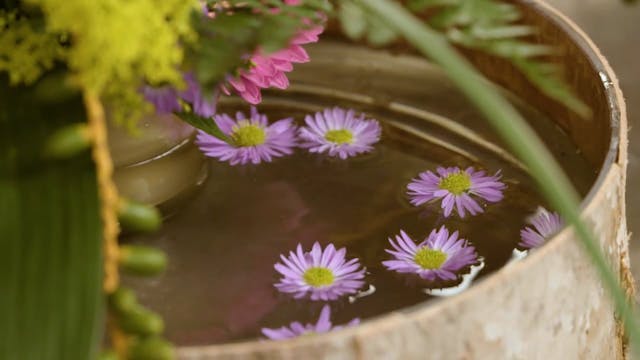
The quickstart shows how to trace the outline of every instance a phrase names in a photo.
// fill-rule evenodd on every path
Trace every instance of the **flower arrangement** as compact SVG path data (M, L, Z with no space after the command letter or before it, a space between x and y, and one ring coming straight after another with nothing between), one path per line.
M533 173L550 202L590 245L594 238L579 218L576 195L540 141L527 134L523 119L452 49L451 44L478 50L510 60L540 91L586 118L590 112L543 58L554 50L546 46L530 43L526 37L536 30L517 26L518 8L497 0L406 1L406 6L390 0L302 0L154 1L8 0L0 2L0 140L0 184L2 227L10 248L1 260L17 273L4 285L20 308L0 330L10 347L1 350L7 358L54 358L44 344L55 345L61 359L87 359L96 357L103 327L103 303L108 305L109 350L104 355L122 359L173 359L173 348L162 336L164 325L160 317L137 302L135 294L119 285L119 271L140 275L156 275L166 267L166 255L154 248L117 244L120 225L130 231L156 231L161 221L157 209L119 198L112 180L112 165L106 146L105 105L114 121L126 125L151 112L170 113L198 129L197 144L205 155L234 166L261 166L300 149L344 162L372 151L384 135L380 122L354 110L332 107L308 116L299 125L290 117L271 122L253 106L249 115L238 113L233 117L217 111L218 98L236 94L251 105L261 104L263 88L287 89L294 65L312 61L304 46L318 41L326 27L339 25L349 38L380 46L403 38L441 67L484 113ZM273 266L281 277L273 287L297 299L328 302L359 293L368 281L361 260L331 243L315 243L308 252L300 245ZM501 202L506 188L499 170L492 175L471 167L464 169L452 166L423 171L407 185L408 200L417 207L440 201L443 217L481 216L483 205ZM389 271L416 275L424 281L457 280L480 256L456 230L439 227L418 243L402 230L390 243L389 258L381 264ZM536 248L565 225L559 214L541 210L522 231L521 248ZM330 306L325 303L315 324L292 323L279 329L263 329L264 336L276 340L340 329L330 322ZM607 283L623 315L628 307L614 281ZM634 340L639 340L636 323L630 316L625 323ZM602 253L595 251L591 255L602 266ZM37 284L28 274L39 274ZM358 318L346 324L357 325Z

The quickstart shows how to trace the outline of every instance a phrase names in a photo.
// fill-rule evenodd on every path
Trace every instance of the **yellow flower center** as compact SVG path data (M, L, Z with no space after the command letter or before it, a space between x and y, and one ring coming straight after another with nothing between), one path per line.
M352 143L353 139L353 134L350 130L344 129L337 130L331 130L327 131L325 135L325 139L330 142L340 145L341 144L348 144Z
M307 269L303 275L303 279L307 284L317 288L333 284L335 278L333 273L330 269L323 267L312 267Z
M423 247L415 253L414 259L415 263L419 265L423 269L427 269L431 270L440 268L442 264L446 261L448 256L445 252L439 250L435 250L427 247Z
M453 173L441 179L439 185L440 188L446 190L455 195L459 195L470 189L471 185L471 177L465 172L461 171L459 172Z
M259 145L264 144L266 138L266 134L265 130L261 127L257 125L249 124L243 124L234 128L231 137L233 142L236 146L243 147L255 146Z

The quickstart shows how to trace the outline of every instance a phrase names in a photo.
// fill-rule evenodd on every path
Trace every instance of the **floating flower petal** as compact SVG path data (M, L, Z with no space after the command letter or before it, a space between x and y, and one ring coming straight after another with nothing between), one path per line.
M262 329L262 333L268 338L272 340L280 340L287 339L309 334L326 333L326 332L339 330L345 327L352 326L359 324L359 318L355 318L345 325L343 326L333 326L330 320L330 316L331 310L329 305L325 305L322 309L317 323L304 325L299 322L292 322L289 326L285 326L276 329L264 328Z
M314 153L327 153L331 156L343 159L373 150L373 145L380 140L381 128L377 120L366 120L364 114L355 115L355 111L335 107L326 109L313 115L309 115L305 117L306 126L299 129L299 137L301 141L301 146Z
M317 42L319 35L323 32L323 27L319 26L315 26L308 29L302 30L291 40L289 47L269 54L259 50L249 58L249 68L239 70L238 75L233 77L228 77L228 82L237 93L248 102L255 105L262 101L261 93L261 89L272 87L284 89L290 85L285 73L293 70L293 63L305 63L309 61L309 57L307 53L301 45L309 43ZM227 94L230 94L229 88L222 86L222 90Z
M527 226L521 230L521 241L518 245L524 248L530 249L539 247L545 243L550 238L557 233L564 227L564 223L559 214L555 212L550 212L540 206L537 212L528 222L533 226Z
M250 118L246 118L243 113L237 112L235 120L225 114L215 115L213 119L222 132L232 140L230 144L202 131L198 132L196 143L204 154L210 157L214 157L222 161L227 161L232 165L252 163L257 164L263 161L271 162L273 158L291 154L297 144L296 137L296 128L291 118L283 119L269 125L266 116L258 113L256 109L252 106Z
M393 256L394 260L383 261L383 265L389 270L401 273L415 273L423 279L430 281L439 279L444 280L454 280L458 278L458 271L479 261L475 248L464 239L458 238L458 231L451 234L443 225L439 230L433 230L424 241L416 245L414 241L403 231L393 239L389 239L392 249L385 250Z
M460 217L464 218L467 212L473 215L484 212L482 208L474 197L480 198L491 203L499 202L503 197L503 191L507 186L500 180L501 176L499 170L494 176L487 176L484 171L475 171L473 167L469 167L465 170L455 167L444 168L438 167L435 174L429 170L422 173L407 186L410 201L415 207L442 198L441 206L444 210L444 217L450 216L455 206Z
M301 245L297 246L296 252L290 252L288 257L281 255L282 263L275 263L274 268L283 276L275 286L279 291L292 294L296 299L308 297L312 300L320 300L324 301L335 300L344 295L356 293L364 284L365 269L361 267L360 261L356 258L347 261L345 257L346 249L342 248L337 251L334 245L330 243L324 250L317 241L310 252L304 252Z

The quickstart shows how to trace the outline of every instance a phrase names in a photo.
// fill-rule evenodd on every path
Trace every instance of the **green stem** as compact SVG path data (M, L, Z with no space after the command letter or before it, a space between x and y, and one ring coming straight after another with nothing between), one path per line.
M579 210L580 198L567 177L552 155L538 137L512 105L499 95L495 87L490 85L441 35L427 26L398 3L388 0L360 0L359 5L388 22L395 30L401 34L421 52L440 65L448 76L485 116L502 138L528 167L531 174L548 200L567 221L573 226L589 256L590 256L614 302L617 312L623 319L627 333L635 350L640 343L640 328L632 312L632 306L628 303L625 292L620 285L618 276L612 272L603 254L593 233L581 219Z

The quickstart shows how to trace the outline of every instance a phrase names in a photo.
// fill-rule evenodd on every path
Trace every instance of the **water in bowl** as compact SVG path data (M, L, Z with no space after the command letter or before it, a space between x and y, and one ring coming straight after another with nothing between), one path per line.
M389 247L388 239L403 230L420 241L433 229L443 225L472 242L485 264L476 281L501 268L510 260L526 218L544 203L524 167L505 150L477 112L452 86L438 70L422 59L324 41L311 49L312 62L299 67L291 75L292 87L286 92L268 92L259 109L273 121L292 116L300 123L305 115L333 105L354 108L380 121L383 127L382 139L372 153L345 160L336 159L299 150L294 155L256 166L233 166L211 159L208 178L194 198L185 205L156 234L131 236L126 241L151 244L165 250L171 259L165 274L153 279L125 279L126 283L136 289L141 302L162 314L167 326L166 336L179 345L196 345L231 342L259 338L261 327L281 327L293 321L315 322L324 303L295 299L273 288L279 277L273 266L280 258L301 243L306 250L315 242L347 248L348 258L358 257L367 269L365 290L370 289L371 293L351 301L346 297L331 303L333 324L343 324L356 317L364 320L433 300L423 289L455 286L456 282L429 283L388 271L380 264L391 257L383 250ZM410 204L405 193L408 182L423 170L434 170L439 166L472 166L493 173L501 169L507 187L503 202L486 205L484 213L462 219L457 216L444 218L438 204L416 207ZM536 111L524 105L525 99L510 97L551 148L563 166L574 175L575 186L584 194L596 175L560 128ZM249 110L236 99L223 99L219 111Z

